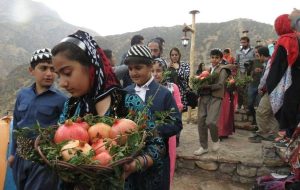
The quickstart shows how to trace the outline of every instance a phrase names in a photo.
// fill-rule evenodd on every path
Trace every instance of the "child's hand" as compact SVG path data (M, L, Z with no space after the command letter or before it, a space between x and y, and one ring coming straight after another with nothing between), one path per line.
M9 168L10 167L12 167L14 162L14 156L12 155L10 155L7 161L8 161Z
M137 171L136 160L135 158L133 161L128 164L125 164L124 167L124 179L125 179L131 174Z

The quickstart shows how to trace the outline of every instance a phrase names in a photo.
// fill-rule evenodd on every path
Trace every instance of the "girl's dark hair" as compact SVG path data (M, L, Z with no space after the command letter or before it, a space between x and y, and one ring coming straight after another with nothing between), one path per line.
M180 63L181 58L181 54L179 49L177 47L173 47L170 51L169 54L170 58L171 56L172 51L176 51L178 53L179 57L178 62Z
M60 53L64 55L67 59L74 61L78 61L81 64L86 66L90 65L90 62L88 57L84 51L80 48L74 44L69 42L62 42L53 47L51 52L53 56L54 56Z
M158 59L154 59L154 64L157 63L158 63L159 67L160 67L164 70L162 71L165 71L168 69L164 66L166 65L163 63Z

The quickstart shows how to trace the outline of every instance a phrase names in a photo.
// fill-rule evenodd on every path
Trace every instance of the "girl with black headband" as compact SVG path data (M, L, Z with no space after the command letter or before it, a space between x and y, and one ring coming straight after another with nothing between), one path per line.
M112 116L124 117L128 114L128 110L140 111L144 109L144 104L140 98L136 95L130 95L121 89L114 73L113 72L108 60L102 50L89 34L83 31L78 31L70 35L52 49L53 59L55 70L59 76L59 85L64 88L71 94L71 98L65 104L63 112L60 118L60 122L63 122L67 119L76 116L83 116L88 113L101 116L107 115ZM165 154L165 145L160 137L151 136L146 139L146 145L139 156L136 157L133 162L128 165L125 169L125 178L136 171L139 163L142 170L146 170L153 165L160 164L162 155ZM147 124L146 130L153 130L154 124L150 119ZM127 189L134 189L137 185L126 182ZM68 184L63 187L65 189L73 189L73 184Z

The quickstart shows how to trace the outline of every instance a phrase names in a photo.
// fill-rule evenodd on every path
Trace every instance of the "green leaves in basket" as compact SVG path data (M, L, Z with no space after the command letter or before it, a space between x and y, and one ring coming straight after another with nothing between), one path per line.
M111 126L114 122L114 118L107 116L99 116L97 115L95 116L91 114L87 114L83 117L84 121L85 121L91 126L97 123L101 123L99 122L107 124Z
M97 164L97 161L93 160L93 156L95 156L94 150L93 152L92 150L86 155L84 154L79 150L77 151L75 156L71 158L71 160L67 161L71 164L73 164L79 166L77 165L88 164Z

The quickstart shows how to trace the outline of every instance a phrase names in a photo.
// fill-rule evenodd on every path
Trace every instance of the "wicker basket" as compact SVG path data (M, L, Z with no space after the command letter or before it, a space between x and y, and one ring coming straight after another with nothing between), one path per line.
M40 134L35 140L34 145L35 150L37 151L41 158L46 164L52 168L54 168L59 176L60 176L62 180L68 183L78 183L78 176L85 177L89 179L93 179L99 181L99 179L104 179L115 175L115 168L123 165L132 161L140 152L144 146L146 137L146 132L144 132L138 149L135 153L128 157L119 160L114 162L107 166L93 165L89 165L85 164L81 165L75 165L64 161L58 160L48 160L42 151L40 147L40 142L41 138ZM71 173L73 174L71 178L66 177L66 175L62 175L65 173ZM87 185L77 184L79 186L85 186ZM84 188L78 188L78 187L74 189L86 189Z

